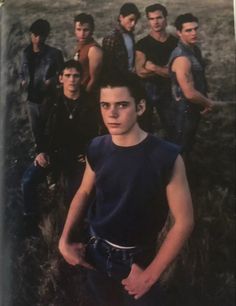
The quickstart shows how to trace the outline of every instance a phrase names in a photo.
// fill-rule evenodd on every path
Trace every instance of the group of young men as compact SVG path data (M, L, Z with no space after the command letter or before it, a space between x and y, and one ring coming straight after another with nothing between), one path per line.
M196 45L197 39L198 19L190 13L178 16L175 23L179 40L167 32L167 10L162 4L154 4L146 7L146 14L151 32L135 44L134 35L135 26L141 14L134 3L125 3L120 9L117 28L102 40L102 47L93 39L94 21L92 16L82 13L74 18L75 32L78 43L72 59L63 63L63 57L60 51L44 44L51 25L45 20L38 20L30 26L31 44L25 49L21 74L21 85L28 88L28 110L37 153L33 164L25 171L22 181L22 187L24 198L24 216L29 219L37 215L36 189L49 173L63 173L67 180L67 200L72 201L59 243L59 250L67 262L72 265L81 265L87 269L87 278L90 291L94 296L95 305L108 306L135 305L156 306L164 305L161 296L160 277L178 254L193 229L193 210L183 160L180 154L191 150L201 113L206 113L212 109L214 102L205 96L207 91L201 52ZM159 115L168 141L160 139L152 134L152 114L155 107ZM71 235L74 228L83 231L85 220L88 225L89 238L86 244L72 240ZM172 218L172 225L158 251L156 251L156 242L158 234L164 226L169 212ZM100 123L96 106L100 106L102 119L109 134L98 136ZM146 120L142 129L137 121L146 114ZM60 89L54 90L56 82L58 73Z

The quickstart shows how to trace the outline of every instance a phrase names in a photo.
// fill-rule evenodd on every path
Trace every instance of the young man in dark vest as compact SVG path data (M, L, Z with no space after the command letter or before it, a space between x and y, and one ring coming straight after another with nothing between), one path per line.
M193 228L193 212L191 198L185 173L184 165L177 146L166 142L142 130L136 120L145 112L144 94L140 85L136 80L123 78L122 80L111 80L103 84L100 93L100 106L103 119L110 134L95 138L88 147L86 168L82 183L71 204L63 232L60 239L59 248L66 261L72 265L79 265L88 268L88 282L96 306L124 305L155 306L163 305L160 290L160 277L180 251ZM88 219L90 236L87 246L82 243L76 243L71 240L71 233L74 227L81 229L88 210ZM159 250L156 253L156 238L165 223L169 210L173 218L173 224ZM95 196L91 202L90 195L95 189Z
M207 97L207 89L205 76L204 65L200 49L196 46L198 35L198 19L190 13L189 13L178 16L175 22L177 33L180 39L178 45L171 55L169 64L172 86L172 97L173 123L173 128L171 140L172 141L182 146L183 150L187 155L191 150L194 143L196 133L201 115L211 111L213 106L215 103Z
M75 33L77 40L76 53L75 51L74 59L79 61L81 63L83 71L83 76L81 82L82 86L86 89L86 91L90 93L95 90L99 79L102 67L102 63L103 57L102 50L98 43L94 40L93 35L94 30L95 26L93 17L90 14L82 13L75 16L74 21Z

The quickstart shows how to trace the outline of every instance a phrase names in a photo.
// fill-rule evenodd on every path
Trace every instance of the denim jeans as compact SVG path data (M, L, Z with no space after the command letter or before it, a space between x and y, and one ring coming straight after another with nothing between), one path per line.
M121 281L129 275L132 263L135 263L144 268L149 264L155 255L155 248L142 248L138 247L134 249L119 249L111 246L102 239L97 239L91 238L87 246L87 261L91 263L97 270L87 270L87 277L88 289L93 297L94 305L99 306L164 306L163 301L163 293L158 282L152 286L150 290L142 297L136 300L123 288Z
M151 122L152 121L153 109L155 107L158 113L162 127L165 131L168 140L170 138L172 133L174 121L173 112L171 106L171 88L168 93L168 90L163 91L163 92L158 89L156 85L150 82L145 82L145 88L147 99L147 113L149 117L149 122ZM151 128L151 132L153 132L153 128Z
M34 141L38 138L39 132L39 122L40 110L41 104L36 103L28 101L27 102L27 111L30 124L32 134Z
M174 128L171 138L171 142L172 141L182 147L182 151L186 153L189 153L192 149L195 139L196 132L199 124L200 118L200 113L198 109L194 109L194 108L190 106L189 102L186 101L182 99L174 102L173 109L175 115Z

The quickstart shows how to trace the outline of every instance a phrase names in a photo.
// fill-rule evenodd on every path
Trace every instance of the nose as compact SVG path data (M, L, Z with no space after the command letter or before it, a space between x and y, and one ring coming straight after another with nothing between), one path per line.
M109 115L110 117L117 118L119 114L118 113L117 107L115 106L111 106Z

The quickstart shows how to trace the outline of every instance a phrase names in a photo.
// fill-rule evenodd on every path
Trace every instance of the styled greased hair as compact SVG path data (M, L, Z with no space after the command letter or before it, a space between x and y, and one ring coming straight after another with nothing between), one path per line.
M145 8L146 15L148 18L148 15L150 12L161 11L164 17L167 17L168 13L166 7L161 4L157 3L155 4L150 5Z
M61 67L59 74L62 75L65 69L69 69L73 68L77 70L80 74L81 78L83 74L82 67L79 61L73 60L75 59L71 59L63 63L63 65Z
M83 24L88 23L91 29L91 32L93 32L95 28L95 25L93 16L89 14L83 13L79 14L74 17L74 22L80 22L83 26Z
M177 30L180 31L181 31L184 23L193 22L197 22L198 24L198 18L191 13L184 13L186 14L179 15L176 19L174 24Z
M129 90L131 96L135 99L135 103L137 104L143 99L145 99L145 91L143 85L140 80L136 75L121 75L117 74L119 75L112 75L111 77L107 77L100 82L100 89L105 88L125 87Z
M128 2L126 3L125 3L121 6L120 10L119 15L123 15L121 16L125 17L129 15L134 14L138 20L140 18L141 14L137 7L134 3Z

